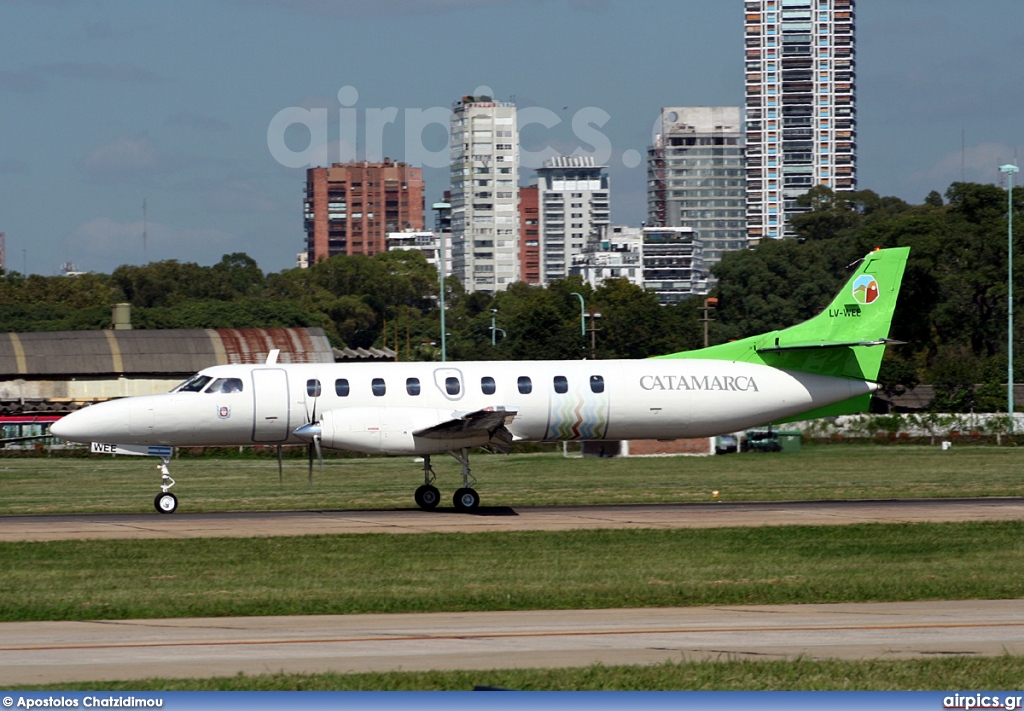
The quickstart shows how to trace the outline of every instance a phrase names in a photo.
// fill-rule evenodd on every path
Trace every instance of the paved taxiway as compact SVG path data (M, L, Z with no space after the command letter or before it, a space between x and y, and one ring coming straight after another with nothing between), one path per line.
M0 541L36 541L78 539L239 537L363 533L487 532L492 531L650 528L659 529L781 525L833 525L858 523L941 522L999 520L1024 520L1024 498L981 498L973 499L942 499L686 504L614 505L555 507L484 507L474 514L457 513L450 508L427 512L416 509L390 510L282 511L278 512L175 514L70 515L0 516Z
M682 659L906 658L942 655L1024 653L1024 600L678 608L446 613L415 614L12 623L0 624L0 686L156 677L201 677L280 672L367 671L579 666L593 664L643 664Z

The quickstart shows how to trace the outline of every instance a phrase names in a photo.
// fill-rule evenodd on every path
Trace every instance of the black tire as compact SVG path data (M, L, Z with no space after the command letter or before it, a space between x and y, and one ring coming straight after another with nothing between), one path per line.
M478 508L480 503L480 499L479 495L474 489L468 488L460 488L455 493L453 497L453 503L456 510L465 512L472 511Z
M417 505L424 510L432 510L436 508L440 501L440 494L438 489L431 485L422 485L416 491L414 497Z
M162 514L170 514L174 512L178 505L178 501L175 495L169 492L165 493L162 492L155 497L154 501L154 505L157 511Z

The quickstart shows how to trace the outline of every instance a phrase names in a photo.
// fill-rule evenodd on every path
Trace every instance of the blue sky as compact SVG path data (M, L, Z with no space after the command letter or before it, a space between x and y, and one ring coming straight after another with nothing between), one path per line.
M380 152L398 161L406 157L405 117L450 103L482 86L559 121L550 129L536 123L523 133L527 149L594 150L577 139L571 125L574 116L604 121L590 128L608 140L613 222L638 225L646 211L644 166L628 167L629 158L646 151L660 106L742 104L742 1L738 0L217 0L162 3L121 0L0 0L0 231L6 231L8 268L55 275L67 260L86 270L108 272L119 264L168 259L214 264L225 253L243 251L255 257L265 272L290 268L303 245L301 205L305 170L281 166L268 148L268 129L275 114L290 107L327 110L327 158L337 161L353 148L339 135L339 92L359 117L356 151L378 150L364 138L381 135ZM957 179L998 182L997 166L1021 159L1024 121L1024 2L1012 0L857 0L858 186L915 202ZM439 199L447 180L445 169L427 167L427 204ZM294 125L283 134L284 145L296 152L309 143L309 131ZM421 132L423 149L437 152L444 144L444 132L435 124ZM398 121L379 130L367 128L371 117L387 115L393 107ZM142 200L148 212L147 239L143 250Z

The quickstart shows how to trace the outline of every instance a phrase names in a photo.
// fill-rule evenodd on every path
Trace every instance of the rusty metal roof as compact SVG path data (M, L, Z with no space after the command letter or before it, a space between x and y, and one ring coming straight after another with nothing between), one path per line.
M257 363L265 361L270 350L277 348L281 351L278 362L293 363L334 362L332 348L322 328L250 328L245 329L131 330L75 331L0 334L0 377L23 377L97 375L187 374L213 365L239 363Z
M381 349L372 347L368 349L360 348L351 349L347 347L342 349L333 348L333 354L334 360L338 362L355 361L391 361L395 360L396 352L389 348L385 347Z

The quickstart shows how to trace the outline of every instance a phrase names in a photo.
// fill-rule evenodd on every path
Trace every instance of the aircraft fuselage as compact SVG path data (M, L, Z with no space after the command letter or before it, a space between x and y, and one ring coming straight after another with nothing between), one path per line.
M449 444L412 437L410 432L462 413L494 408L517 413L506 426L516 440L545 441L611 439L663 439L709 436L756 426L873 391L876 385L866 381L787 371L756 364L710 360L611 360L603 361L489 361L434 363L282 364L213 366L195 376L209 379L199 388L101 403L66 417L53 432L73 441L114 441L125 444L185 446L216 445L303 444L293 431L317 419L338 436L324 435L324 446L376 453L434 453L449 450ZM238 391L207 391L217 381L231 381Z

